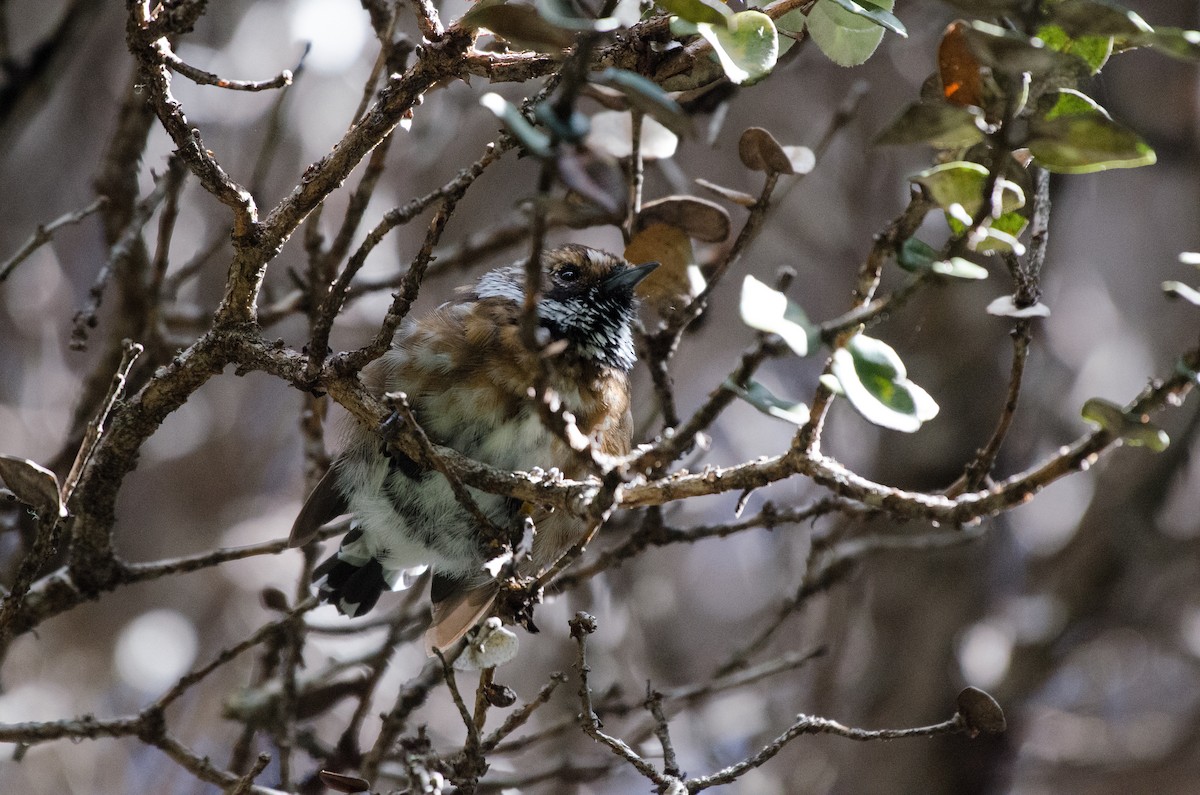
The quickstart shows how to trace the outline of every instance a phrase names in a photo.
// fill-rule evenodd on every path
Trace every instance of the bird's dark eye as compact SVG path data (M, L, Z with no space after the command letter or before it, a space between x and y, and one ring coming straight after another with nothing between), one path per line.
M557 276L559 280L565 283L571 283L575 281L579 278L579 270L574 266L564 266L558 271Z

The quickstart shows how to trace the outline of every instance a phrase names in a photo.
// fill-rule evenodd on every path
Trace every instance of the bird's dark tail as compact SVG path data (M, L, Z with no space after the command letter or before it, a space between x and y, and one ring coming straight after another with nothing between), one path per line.
M392 589L385 579L383 566L377 559L371 558L361 564L342 559L340 550L319 565L313 572L314 583L317 588L320 601L332 604L344 615L354 617L364 615L374 607L383 591Z

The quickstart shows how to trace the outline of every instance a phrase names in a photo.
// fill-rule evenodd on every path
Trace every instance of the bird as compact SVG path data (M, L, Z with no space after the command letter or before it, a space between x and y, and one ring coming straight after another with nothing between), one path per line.
M511 471L556 468L568 477L584 476L578 455L544 423L529 394L535 376L546 364L547 383L599 453L615 457L629 453L632 437L630 373L636 362L633 329L637 315L636 287L658 264L632 265L614 254L572 243L541 253L543 289L535 311L542 351L531 350L521 335L526 279L524 261L490 270L429 314L403 323L387 352L360 372L362 382L374 396L403 391L415 418L430 440L494 467ZM313 570L318 597L351 618L368 613L385 591L407 588L419 573L431 569L433 618L425 639L427 650L446 649L488 614L500 587L484 567L488 555L482 523L458 500L444 475L387 446L377 430L349 416L342 422L343 449L305 502L292 528L289 545L302 546L332 519L349 512L352 522L337 551ZM536 569L551 564L583 534L582 522L564 512L530 508L517 500L468 488L480 512L493 524L507 530L522 527L529 516L536 526L530 561Z

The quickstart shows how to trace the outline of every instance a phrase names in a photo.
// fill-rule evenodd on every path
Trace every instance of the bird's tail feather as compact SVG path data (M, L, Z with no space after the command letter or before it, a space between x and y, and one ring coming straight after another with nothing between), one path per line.
M374 557L359 565L344 560L336 553L314 569L314 582L318 590L318 596L321 601L335 605L340 613L352 617L364 615L374 607L383 591L392 589L385 577L382 564Z

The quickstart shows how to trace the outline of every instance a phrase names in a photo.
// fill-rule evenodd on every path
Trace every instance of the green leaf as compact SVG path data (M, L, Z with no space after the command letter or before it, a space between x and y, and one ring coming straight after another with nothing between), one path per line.
M836 64L847 67L861 65L872 55L882 41L884 30L873 20L847 10L836 0L818 0L808 14L807 27L813 40L825 55ZM884 0L882 7L889 9L893 7L895 0Z
M931 268L933 263L938 259L938 252L926 243L914 237L905 240L898 251L897 260L898 265L909 272L920 272Z
M1088 65L1079 57L1059 51L1047 46L1041 39L1033 38L986 22L974 21L964 28L964 35L971 51L982 64L996 71L1017 75L1025 71L1041 77L1070 78L1077 79L1088 75Z
M932 263L931 268L934 272L948 277L971 280L980 280L988 278L988 272L985 268L962 257L952 257L947 260L940 260Z
M740 85L750 85L769 74L777 62L779 50L778 35L771 18L760 12L751 10L737 13L717 23L696 23L699 34L711 44L726 75L733 82Z
M484 28L518 48L548 52L558 52L571 46L575 37L571 32L553 24L540 15L535 8L522 4L509 4L499 0L482 0L462 17L460 25L469 30Z
M552 154L552 146L549 136L535 128L516 107L497 94L488 91L480 99L480 103L498 117L528 152L540 158L549 158Z
M995 251L1004 252L1011 251L1019 256L1024 254L1025 248L1018 238L1028 224L1028 220L1019 210L1001 214L999 218L991 219L978 234L978 239L969 240L972 250L983 253ZM954 236L962 236L970 226L972 218L963 208L961 215L947 211L947 222Z
M937 415L939 408L931 396L923 389L907 379L903 364L896 352L882 341L859 334L850 339L845 347L834 352L830 371L837 379L847 399L864 418L876 425L904 432L915 432L924 423Z
M1044 25L1038 30L1036 36L1052 49L1081 58L1087 65L1092 74L1098 73L1112 54L1114 41L1112 35L1082 35L1078 37L1071 37L1060 25Z
M778 397L760 383L751 380L744 389L731 380L727 379L722 386L747 402L763 413L789 422L799 426L807 423L810 417L809 408L803 403L793 403Z
M1065 116L1075 116L1099 114L1106 118L1111 118L1106 110L1090 97L1076 90L1068 88L1064 88L1050 93L1046 96L1053 103L1041 118L1048 120Z
M903 24L890 10L894 5L894 0L885 7L866 0L831 0L849 13L864 18L877 25L893 32L902 37L907 37L907 30Z
M952 257L948 259L940 259L936 250L917 238L908 238L901 247L896 261L903 268L911 272L931 271L937 274L954 278L978 280L987 278L988 273L986 269L961 257Z
M689 22L722 25L727 17L731 16L732 12L722 3L718 0L656 0L656 4L676 16Z
M628 70L613 68L607 68L591 78L592 82L618 90L625 96L630 105L650 116L679 137L685 137L692 132L692 121L682 107L659 86L651 80Z
M1097 112L1089 114L1062 116L1050 119L1034 119L1030 126L1030 136L1026 144L1038 164L1052 172L1073 174L1088 173L1115 168L1132 168L1156 163L1156 156L1152 148L1134 132Z
M1162 288L1169 297L1181 299L1196 306L1200 306L1200 292L1188 285L1178 281L1163 281Z
M744 279L739 308L742 320L748 326L759 331L778 335L799 356L806 356L810 348L810 336L815 341L817 332L801 308L792 302L782 293L771 288L754 277L747 275Z
M873 139L874 145L905 145L923 143L942 149L952 149L969 146L983 140L983 129L986 125L980 109L972 106L961 106L939 101L923 102L910 104L899 116Z
M929 168L909 177L910 181L920 184L940 207L947 209L954 204L961 205L971 217L983 206L983 193L989 173L985 166L969 161L954 161ZM1024 191L1014 182L1001 178L999 182L1002 190L1002 211L1008 213L1025 205Z

